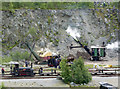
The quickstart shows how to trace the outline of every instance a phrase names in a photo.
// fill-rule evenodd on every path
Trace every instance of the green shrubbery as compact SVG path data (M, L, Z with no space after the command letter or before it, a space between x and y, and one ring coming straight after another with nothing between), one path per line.
M31 60L33 59L29 58L30 55L31 54L26 51L25 52L15 51L16 52L11 52L9 57L8 55L7 57L7 55L0 59L0 62L3 63L7 63L11 61L15 61L26 60Z
M95 3L91 2L86 2L88 3L84 2L3 2L2 4L2 8L3 10L18 9L24 9L22 8L27 9L35 9L39 8L44 9L72 9L77 8L75 9L80 8L84 8L93 7L93 4Z
M27 51L23 52L18 51L10 53L11 56L14 61L20 61L18 60L28 59L30 55Z
M86 8L94 8L94 2L2 2L2 10L18 9L35 9L39 8L44 9L71 9ZM111 2L109 6L113 7L114 6L118 8L118 4L119 6L118 2ZM104 5L102 4L101 4L102 6Z
M0 57L0 64L2 64L2 57Z
M13 60L11 56L4 56L2 59L2 63L7 63Z
M84 66L84 62L82 58L81 57L77 60L74 60L72 66L71 64L71 68L68 64L67 66L67 60L63 59L60 64L61 68L61 72L62 70L61 75L63 78L65 83L68 83L73 82L77 84L85 84L86 82L86 84L92 80L92 76L91 75L88 71L88 69Z
M66 59L62 59L61 63L60 61L61 72L62 70L61 75L64 79L64 82L67 83L69 83L71 80L71 74L70 76L71 73L70 68L67 64L67 60Z
M0 86L0 89L6 89L3 82L2 82Z

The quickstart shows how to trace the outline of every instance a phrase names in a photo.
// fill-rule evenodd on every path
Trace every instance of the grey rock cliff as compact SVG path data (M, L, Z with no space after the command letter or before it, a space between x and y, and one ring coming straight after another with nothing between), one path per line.
M29 30L34 27L37 31L41 33L41 35L36 42L36 45L34 50L40 50L40 48L44 48L48 47L51 51L55 52L59 52L60 54L64 56L68 56L70 54L74 54L74 55L78 52L76 51L85 52L85 50L80 48L78 49L74 49L70 50L69 47L71 44L76 45L80 45L76 43L73 39L66 31L69 27L74 30L75 28L80 35L79 40L84 43L87 43L89 48L90 48L91 45L101 45L103 41L107 44L108 42L109 37L107 35L103 35L106 33L106 28L104 22L104 21L99 15L99 17L96 15L94 16L91 11L92 10L79 10L81 9L73 10L43 10L39 9L37 10L23 9L21 10L15 10L15 13L12 13L8 11L2 11L2 19L3 37L7 38L7 41L13 43L19 39L22 39ZM37 35L33 35L29 34L24 40L29 40L35 36ZM113 42L117 40L117 38L114 38ZM29 43L33 44L32 41Z

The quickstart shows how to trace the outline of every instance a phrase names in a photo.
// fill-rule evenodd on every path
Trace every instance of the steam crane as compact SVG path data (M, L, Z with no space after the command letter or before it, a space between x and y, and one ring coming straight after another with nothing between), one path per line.
M91 52L90 49L88 47L83 45L80 41L73 38L79 45L80 43L80 46L75 46L71 45L70 48L70 49L75 48L80 48L80 47L84 48L87 53L91 56L91 60L96 61L100 61L98 60L102 57L105 57L106 53L105 52L105 48L104 43L103 41L103 46L102 47L92 46L91 47Z
M53 67L54 66L59 65L59 63L61 59L60 60L60 55L52 56L42 57L36 54L32 49L29 44L29 42L27 42L25 43L28 48L36 59L35 63L37 63L41 61L41 64L46 64L47 63L49 67ZM57 62L56 63L56 61L57 61Z
M41 56L39 56L33 51L28 42L25 43L26 45L29 49L36 59L37 61L41 61L43 60L39 57Z

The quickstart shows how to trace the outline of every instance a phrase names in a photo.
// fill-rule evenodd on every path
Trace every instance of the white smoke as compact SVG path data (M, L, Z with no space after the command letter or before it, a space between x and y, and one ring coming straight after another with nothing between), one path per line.
M119 48L118 43L120 42L117 41L111 44L109 44L105 47L108 49L112 49Z
M68 27L66 31L67 33L71 35L74 39L78 39L75 37L80 37L80 35L77 30L76 28L71 28L71 26L68 26Z

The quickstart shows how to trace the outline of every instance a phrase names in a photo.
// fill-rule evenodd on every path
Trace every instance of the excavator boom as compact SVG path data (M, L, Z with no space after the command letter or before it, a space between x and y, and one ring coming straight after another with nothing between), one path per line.
M26 45L34 56L38 61L42 61L42 59L33 51L28 42L25 43Z
M79 45L80 43L80 46L70 46L70 48L78 48L79 47L80 48L81 47L85 49L87 53L91 56L92 55L88 47L83 45L80 41L73 38Z

